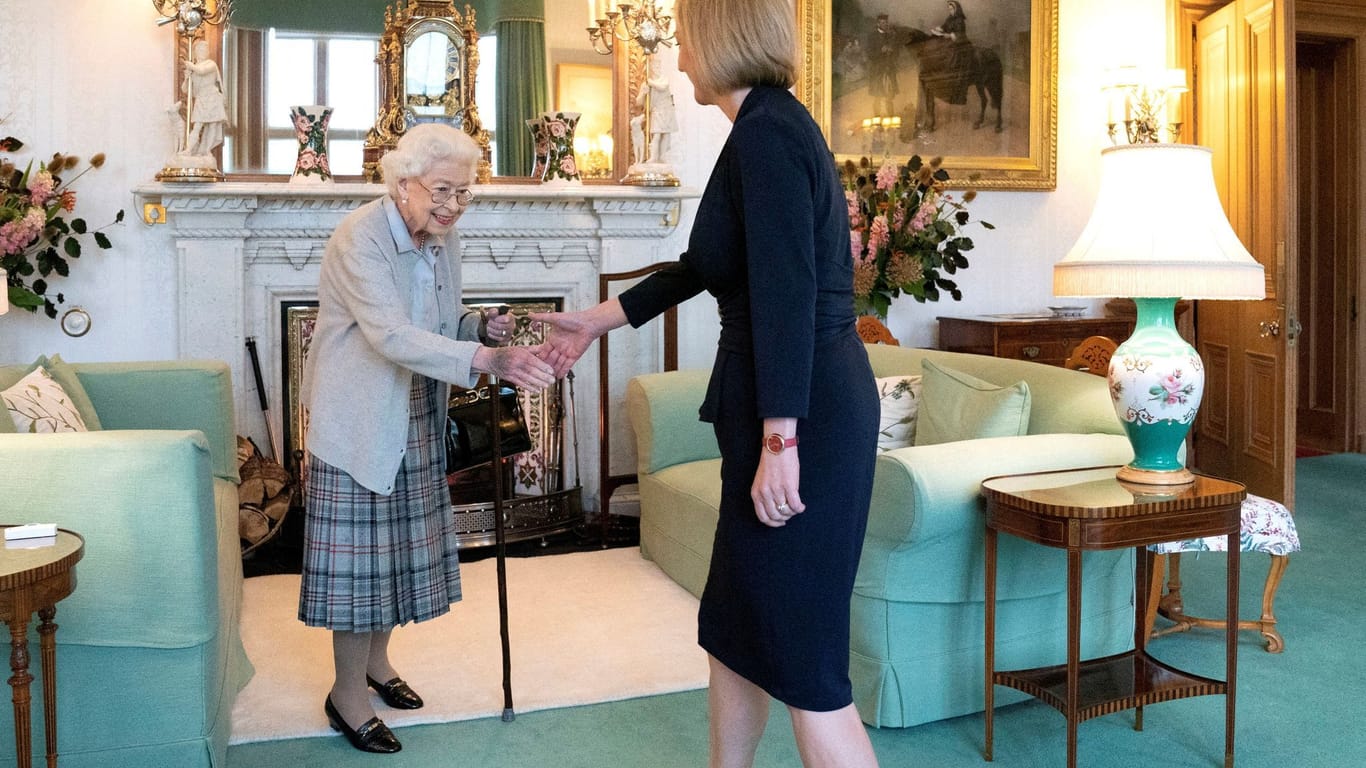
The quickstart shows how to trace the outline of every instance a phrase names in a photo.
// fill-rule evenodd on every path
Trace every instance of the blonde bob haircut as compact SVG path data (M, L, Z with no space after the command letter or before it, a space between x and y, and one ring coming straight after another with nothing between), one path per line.
M694 65L690 75L698 80L697 85L713 93L722 94L744 87L769 86L789 88L795 83L800 59L795 11L791 0L676 0L674 12L679 24L680 45L689 46Z
M382 176L390 195L395 198L399 197L399 180L424 176L438 163L449 160L464 168L475 169L482 153L477 143L467 134L447 124L437 123L423 123L407 129L393 150L386 152L380 160Z

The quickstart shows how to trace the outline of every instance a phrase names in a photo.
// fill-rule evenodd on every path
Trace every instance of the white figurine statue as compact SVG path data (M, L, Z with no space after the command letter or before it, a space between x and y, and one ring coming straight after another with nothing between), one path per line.
M217 167L212 154L214 149L222 143L227 120L226 105L218 66L208 55L208 43L204 40L197 40L193 46L191 59L185 63L185 79L184 88L188 99L186 113L188 128L183 149L183 162L196 167Z
M643 113L633 117L629 120L631 137L631 145L633 163L640 164L645 162L646 139L644 127L645 116Z
M227 119L226 107L219 69L216 63L208 57L208 43L204 40L199 40L194 43L192 60L186 63L186 92L190 95L189 120L189 132L187 140L187 152L196 155L208 155L222 143Z
M647 76L638 93L636 101L638 106L648 106L649 114L649 146L646 156L646 162L655 163L664 163L670 134L675 133L678 129L674 100L667 77L663 74L661 61L657 55L648 56L648 67Z
M627 183L677 185L677 179L666 159L671 135L679 131L673 95L659 56L655 54L647 56L647 76L637 92L635 104L644 109L644 114L632 119L632 144L634 165L628 170ZM645 116L643 127L635 122Z

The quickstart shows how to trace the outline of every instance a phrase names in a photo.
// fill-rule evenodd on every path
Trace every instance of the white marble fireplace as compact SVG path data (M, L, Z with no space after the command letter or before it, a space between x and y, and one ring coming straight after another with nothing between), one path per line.
M152 244L175 254L177 357L223 359L232 367L238 430L264 448L269 442L245 339L255 338L273 433L281 441L284 420L282 307L285 303L314 300L324 243L343 215L384 193L383 185L352 183L313 186L234 182L211 184L145 184L136 190L140 205L163 206ZM513 298L561 300L566 308L583 308L598 302L598 274L630 270L677 254L676 246L661 250L676 229L682 201L696 196L695 190L589 185L566 186L494 184L476 187L477 199L461 221L465 301L472 302ZM586 508L597 510L598 462L598 381L595 349L575 369L573 412L577 414L578 456L566 445L566 467L578 467ZM656 345L645 344L631 354L652 355Z

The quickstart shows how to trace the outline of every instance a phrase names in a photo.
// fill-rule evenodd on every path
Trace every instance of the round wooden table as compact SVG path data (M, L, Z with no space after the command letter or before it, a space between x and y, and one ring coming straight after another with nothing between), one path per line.
M55 649L55 604L72 593L76 584L75 565L83 555L84 540L79 534L59 528L57 535L44 540L24 540L0 542L0 616L9 626L11 637L10 667L13 673L7 682L12 686L17 764L24 768L31 765L31 747L30 685L33 679L29 671L28 630L32 613L38 613L44 701L44 723L48 767L53 768L57 763Z

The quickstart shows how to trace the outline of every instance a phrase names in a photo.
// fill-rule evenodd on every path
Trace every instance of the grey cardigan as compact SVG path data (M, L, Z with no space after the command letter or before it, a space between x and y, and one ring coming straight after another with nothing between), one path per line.
M471 386L476 382L471 362L478 347L479 314L460 305L459 237L453 229L444 242L444 256L434 263L440 333L433 333L413 325L410 319L412 265L418 254L410 241L397 242L385 210L394 205L387 196L364 205L342 221L326 244L319 280L319 313L309 347L301 389L301 401L309 410L306 444L309 453L352 476L359 484L380 495L391 494L407 443L410 389L414 372L448 383ZM449 386L442 386L442 403L449 397Z

